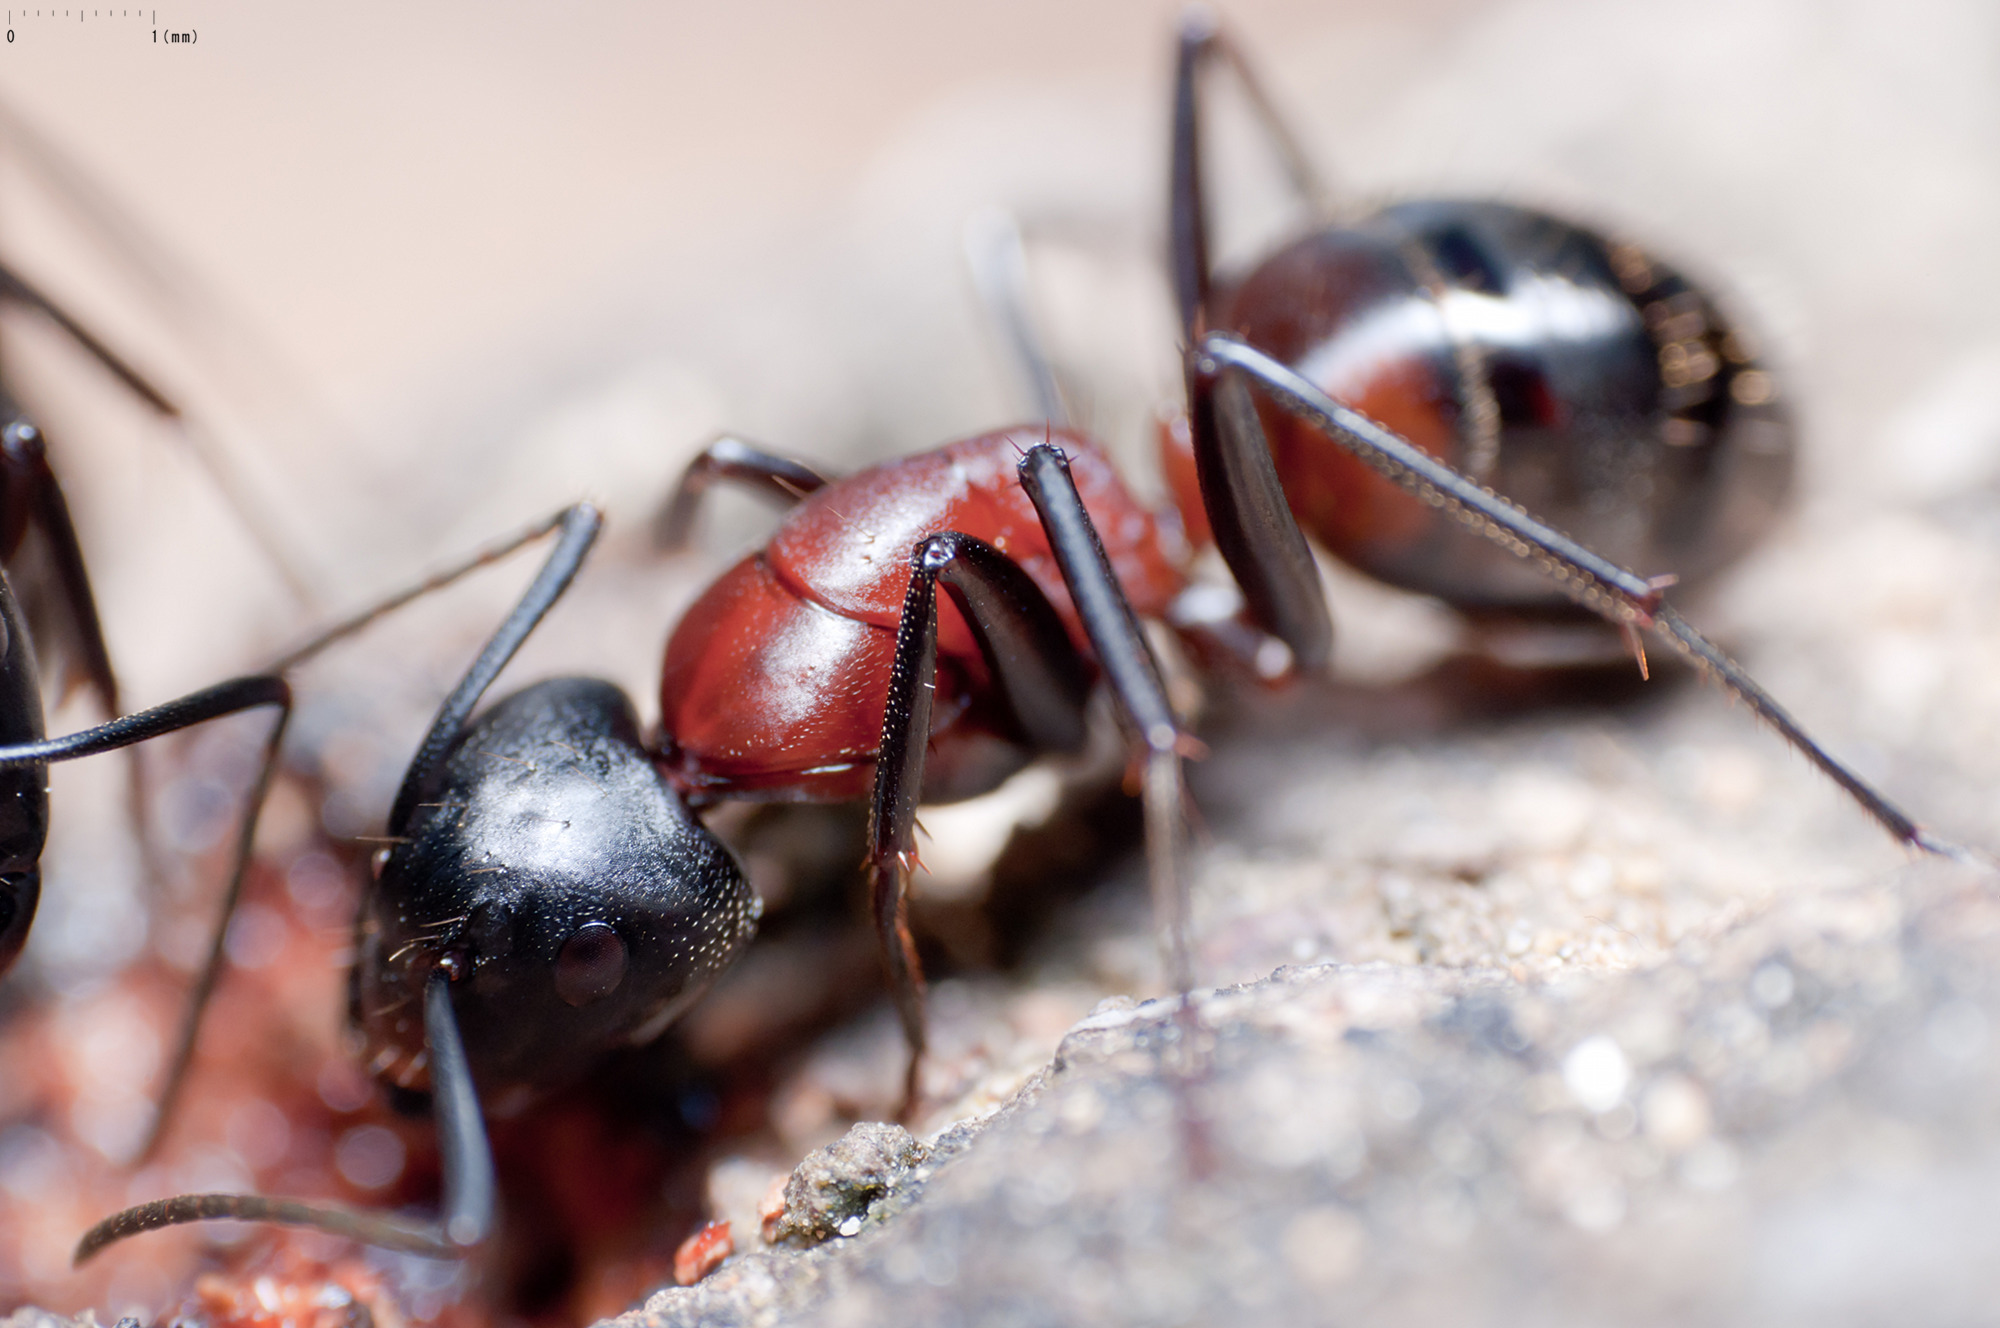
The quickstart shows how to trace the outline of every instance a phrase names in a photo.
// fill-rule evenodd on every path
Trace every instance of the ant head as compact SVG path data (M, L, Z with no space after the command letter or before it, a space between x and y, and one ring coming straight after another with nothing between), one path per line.
M470 724L442 769L437 791L413 809L363 908L352 999L377 1069L413 1087L423 1079L421 992L428 975L443 966L454 977L453 1003L478 1085L492 1107L562 1086L616 1046L646 1041L664 1029L705 990L753 934L759 907L738 866L659 776L642 743L630 701L608 682L571 678L540 683L498 703Z

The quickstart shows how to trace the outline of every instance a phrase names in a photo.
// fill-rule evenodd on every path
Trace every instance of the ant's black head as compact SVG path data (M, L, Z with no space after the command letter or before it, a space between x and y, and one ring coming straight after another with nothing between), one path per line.
M503 700L472 722L445 762L435 791L413 809L362 910L353 1000L377 1070L408 1086L422 1082L422 984L441 964L454 974L453 1003L481 1094L497 1110L575 1078L616 1045L645 1041L665 1028L704 991L753 934L759 906L735 862L659 776L642 744L628 698L608 683L571 677L538 684Z

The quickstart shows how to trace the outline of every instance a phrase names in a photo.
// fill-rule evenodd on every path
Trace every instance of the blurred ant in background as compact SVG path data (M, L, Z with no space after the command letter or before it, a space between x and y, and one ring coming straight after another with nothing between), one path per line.
M1769 373L1701 290L1645 252L1541 212L1490 201L1411 201L1314 229L1236 278L1218 283L1211 270L1201 145L1203 73L1218 63L1231 70L1302 194L1325 213L1311 167L1237 47L1200 9L1182 22L1174 84L1169 212L1171 275L1186 349L1187 437L1180 448L1169 430L1166 467L1180 494L1200 493L1199 513L1243 594L1248 622L1284 642L1300 671L1324 670L1333 629L1306 536L1371 577L1445 601L1498 638L1528 627L1573 628L1599 617L1621 633L1646 674L1640 631L1649 631L1753 710L1906 847L1962 858L1965 851L1927 832L1819 746L1780 706L1665 601L1669 586L1701 583L1732 563L1767 526L1790 487L1794 435ZM1673 575L1640 577L1629 564L1673 567Z

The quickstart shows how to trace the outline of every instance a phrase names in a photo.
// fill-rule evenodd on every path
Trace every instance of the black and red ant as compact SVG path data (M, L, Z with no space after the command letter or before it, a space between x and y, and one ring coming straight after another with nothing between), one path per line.
M1176 868L1182 757L1189 749L1137 619L1170 614L1185 575L1148 514L1084 438L1043 424L969 439L839 480L727 438L708 447L684 476L663 522L669 540L684 533L701 492L718 478L746 483L797 505L770 540L718 579L684 616L664 651L659 736L646 741L630 701L608 683L574 677L539 683L475 715L481 696L578 571L599 527L588 506L564 514L558 549L435 717L396 796L379 869L362 907L351 1006L371 1067L401 1087L431 1090L444 1150L443 1218L435 1226L245 1195L182 1196L121 1213L86 1236L79 1258L136 1232L215 1216L302 1223L432 1255L465 1253L494 1229L497 1199L479 1108L549 1091L616 1046L652 1037L684 1010L749 939L758 909L740 870L691 809L724 798L871 801L871 907L912 1051L923 1048L922 984L903 911L917 802L986 788L1035 753L1075 748L1096 677L1107 679L1142 757L1150 846L1176 985L1187 988ZM1581 483L1608 421L1566 437L1560 426L1585 418L1571 391L1663 434L1658 444L1709 457L1715 478L1691 470L1624 552L1635 557L1706 547L1715 483L1745 417L1777 438L1759 503L1775 496L1789 445L1767 388L1734 390L1755 372L1710 308L1662 267L1617 259L1593 236L1548 218L1486 204L1409 205L1358 231L1329 231L1281 257L1270 295L1261 271L1215 299L1207 270L1195 137L1198 66L1225 46L1203 26L1184 34L1176 103L1175 270L1187 335L1192 436L1205 510L1257 624L1286 643L1301 668L1324 663L1331 628L1288 492L1336 485L1344 521L1366 521L1374 498L1321 465L1320 443L1289 444L1275 467L1263 437L1296 419L1416 497L1363 542L1407 583L1452 588L1468 610L1550 614L1570 600L1626 629L1651 629L1748 703L1908 846L1955 854L1818 748L1758 687L1664 603L1664 582L1639 577L1552 529L1479 481L1514 474L1516 447L1579 457L1579 473L1551 472L1554 494ZM1411 320L1445 328L1435 302L1455 289L1498 300L1540 269L1537 244L1554 244L1553 269L1593 309L1625 308L1641 351L1587 345L1557 374L1522 351L1504 365L1496 348L1436 330L1430 360L1393 341L1363 344L1390 373L1425 371L1427 384L1388 395L1447 447L1471 446L1472 477L1343 405L1253 341L1308 327L1280 350L1315 369L1338 357L1311 353L1354 329L1319 277L1287 282L1283 266L1322 253L1366 259ZM1441 507L1516 560L1483 560L1429 528ZM1641 410L1589 375L1615 360L1652 387ZM1715 362L1674 385L1657 378L1669 348ZM1503 571L1523 561L1557 584L1566 602ZM1652 291L1668 310L1651 323L1635 299ZM1249 384L1286 414L1260 415Z
M137 1231L215 1216L306 1223L398 1248L450 1255L481 1243L493 1228L496 1198L479 1102L517 1103L573 1080L615 1047L656 1037L697 998L753 933L758 907L738 866L690 808L723 797L843 799L874 791L870 862L874 913L913 1050L922 1050L921 980L902 907L920 791L981 791L1036 752L1081 746L1085 704L1100 669L1109 679L1145 752L1148 799L1161 826L1175 824L1183 737L1121 581L1153 615L1180 585L1149 517L1087 441L1041 427L981 436L836 482L728 440L710 447L691 467L671 508L674 534L714 476L750 481L803 500L768 546L726 573L687 614L668 643L662 678L663 736L644 742L631 704L611 683L570 677L534 684L472 717L482 694L576 574L600 527L594 508L571 508L546 566L435 717L396 795L382 858L358 919L352 1012L370 1067L399 1087L432 1092L445 1162L444 1218L434 1230L341 1210L242 1196L184 1196L120 1213L84 1238L79 1258Z
M1665 601L1668 587L1699 584L1733 562L1761 532L1788 490L1793 462L1792 427L1768 373L1706 295L1649 253L1541 212L1491 201L1417 200L1317 228L1224 284L1211 273L1200 133L1203 71L1218 61L1231 69L1303 194L1319 197L1310 166L1242 55L1204 10L1183 20L1174 83L1169 220L1172 280L1185 341L1189 431L1202 515L1245 598L1248 620L1285 643L1299 669L1317 672L1329 659L1333 625L1305 537L1378 580L1435 597L1484 624L1606 622L1621 630L1646 671L1639 631L1650 631L1774 728L1907 847L1961 857L1965 851L1927 832L1820 747L1774 700ZM1650 579L1626 569L1651 564L1676 570Z

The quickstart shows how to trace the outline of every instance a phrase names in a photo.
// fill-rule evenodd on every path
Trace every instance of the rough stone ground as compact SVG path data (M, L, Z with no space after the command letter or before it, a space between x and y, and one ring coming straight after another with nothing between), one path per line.
M1259 981L1201 995L1203 1076L1177 1082L1179 1029L1166 1002L1111 1007L1071 1030L1048 1069L982 1125L952 1130L858 1233L802 1255L771 1251L738 1258L698 1287L661 1292L620 1325L1076 1323L1373 1322L1461 1324L1982 1322L1991 1308L1996 1229L1990 1221L2000 1090L1988 1033L2000 1011L1992 975L2000 954L2000 896L1990 875L1926 866L1687 936L1663 962L1622 980L1579 978L1525 986L1500 969L1333 963L1283 968ZM1205 1121L1207 1169L1195 1176L1173 1084Z

